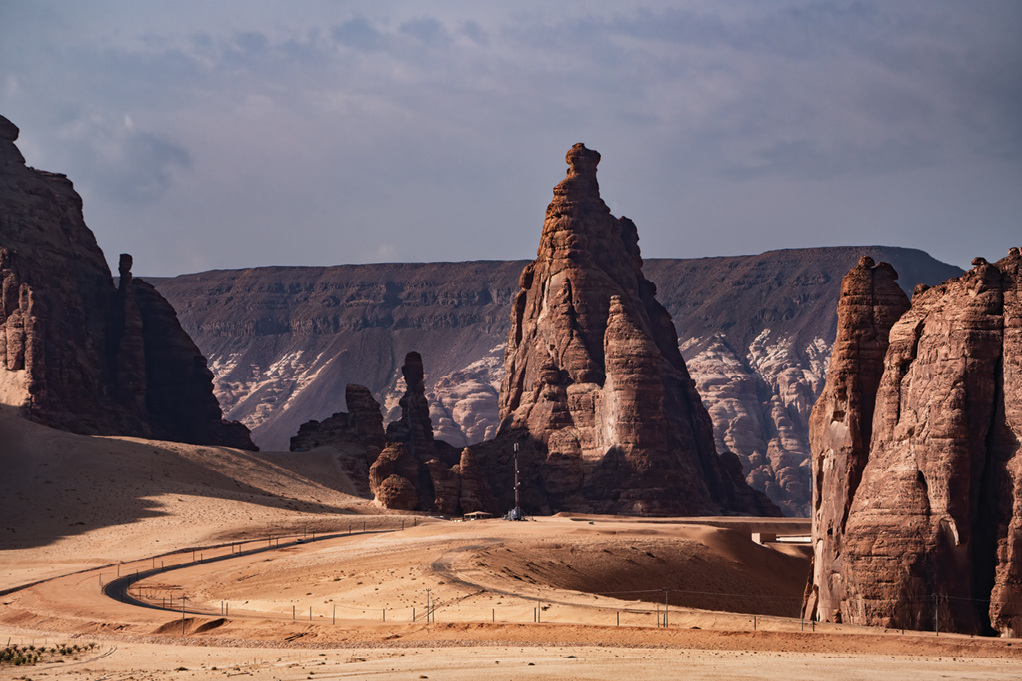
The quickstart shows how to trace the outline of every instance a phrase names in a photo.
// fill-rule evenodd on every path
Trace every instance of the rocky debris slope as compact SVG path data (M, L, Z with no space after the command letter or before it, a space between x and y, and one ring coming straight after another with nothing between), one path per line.
M891 328L882 377L877 391L868 461L852 498L841 546L831 547L832 536L818 528L817 554L841 550L829 573L815 572L821 605L826 586L833 594L830 607L819 615L853 623L912 628L1019 636L1022 631L1022 332L1022 254L1014 247L1008 256L993 265L978 257L969 273L932 288L919 287L908 310ZM841 425L832 421L819 427L835 429Z
M824 391L813 408L810 420L810 439L813 453L813 517L814 569L812 593L807 602L807 617L819 611L821 619L828 621L839 619L842 585L839 570L843 553L843 538L849 511L868 459L876 395L881 378L890 329L910 307L908 298L898 284L896 271L887 263L875 264L871 257L863 256L859 263L843 278L838 306L838 329Z
M303 424L291 442L291 451L306 451L318 448L328 448L337 451L342 466L349 475L361 495L374 498L384 508L426 511L455 515L481 510L497 513L497 508L486 477L470 449L459 449L434 438L429 403L425 395L425 373L421 354L409 352L401 369L406 390L399 401L401 411L398 419L384 427L381 407L366 387L349 384L346 389L346 401L350 413L337 413L321 422L313 420Z
M495 440L482 444L483 464L497 490L511 490L504 481L513 471L508 461L511 442L521 446L520 459L524 491L522 503L527 512L575 511L648 515L695 515L734 512L767 515L781 513L764 495L748 488L736 457L730 453L728 466L715 451L711 421L687 372L671 317L655 298L656 287L643 277L636 227L628 218L614 218L600 196L595 172L601 155L577 143L567 154L567 177L555 187L553 201L549 204L536 260L524 268L512 308L500 402L501 427Z
M131 277L131 256L121 255L119 285L115 286L101 249L82 218L82 200L66 177L29 168L15 145L19 129L0 116L0 355L4 400L20 407L28 418L50 426L82 434L126 435L255 449L243 424L224 422L205 359L181 327L172 308L152 286Z

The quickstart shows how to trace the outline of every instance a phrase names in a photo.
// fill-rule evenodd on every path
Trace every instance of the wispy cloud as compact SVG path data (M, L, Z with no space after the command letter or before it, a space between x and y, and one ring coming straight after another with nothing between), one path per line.
M533 253L550 188L562 175L561 156L571 143L583 140L605 154L600 174L606 197L637 220L648 255L687 256L792 246L848 241L849 215L861 216L861 240L925 246L939 232L941 257L965 263L978 240L952 236L962 205L972 203L994 249L1013 235L1022 200L1007 190L1022 174L1022 6L1012 1L962 5L927 2L693 2L518 4L498 7L456 2L427 6L416 3L170 3L10 4L0 28L0 111L19 124L35 165L69 174L88 197L88 218L110 253L135 248L140 271L172 273L199 261L222 267L280 263L320 264L380 259L385 242L388 260L519 258ZM862 216L862 192L876 182L902 191L903 203L877 199L875 213Z

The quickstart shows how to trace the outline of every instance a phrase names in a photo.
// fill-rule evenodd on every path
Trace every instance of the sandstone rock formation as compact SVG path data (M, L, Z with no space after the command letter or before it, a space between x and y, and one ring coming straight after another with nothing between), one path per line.
M435 437L460 449L494 437L499 423L498 404L510 308L525 261L265 268L192 274L154 283L176 308L184 326L208 358L216 377L216 392L228 418L238 419L253 429L253 438L263 449L285 449L302 422L323 417L323 405L342 403L347 383L365 385L382 402L386 422L399 418L404 385L400 370L405 353L418 349L429 363L425 386ZM717 451L737 453L752 487L766 492L789 515L809 515L811 491L808 432L809 411L823 387L830 350L836 331L836 309L841 279L863 254L894 264L907 291L920 281L933 285L963 272L917 250L875 246L782 250L759 255L679 260L644 259L643 275L657 285L657 297L677 323L683 358L713 421Z
M465 447L461 453L460 463L452 469L458 476L460 480L460 489L459 504L462 513L469 513L478 511L495 512L500 508L493 495L485 472L480 465L471 447Z
M338 412L321 422L314 420L302 424L297 435L291 439L290 451L307 451L318 447L343 441L357 443L369 450L372 463L386 444L386 437L380 405L366 387L352 384L346 386L345 399L349 412Z
M863 256L858 265L843 278L838 306L838 328L825 388L813 408L810 424L810 439L813 453L813 526L814 564L813 591L806 603L806 617L818 616L825 621L840 621L840 600L843 595L840 568L843 552L845 524L868 458L876 395L881 378L890 329L909 308L909 299L897 283L898 275L888 263L875 264L871 257Z
M841 545L829 547L830 535L820 531L823 552L842 551L830 575L816 571L822 606L825 589L831 591L831 609L820 609L820 615L847 622L909 628L946 630L1016 636L1022 633L1022 332L1022 253L1013 248L1009 256L992 265L979 257L968 274L915 294L911 308L891 328L882 377L877 393L868 460L850 506Z
M425 396L423 360L419 352L407 353L402 370L406 390L400 399L401 413L399 419L388 424L384 432L381 406L364 386L347 385L346 400L350 413L337 413L321 422L310 421L302 425L291 443L291 451L305 451L321 447L330 447L338 451L341 463L359 491L387 508L436 512L451 515L479 510L498 512L485 475L468 449L461 451L445 442L434 439L429 403Z
M510 491L509 443L518 441L525 492L522 504L530 512L567 510L648 515L690 515L739 512L768 515L781 513L764 495L750 490L739 472L737 486L715 450L711 422L684 364L671 317L655 298L656 287L643 277L636 227L628 218L615 219L600 197L595 171L601 155L577 143L567 154L568 175L556 188L547 212L537 258L522 271L519 293L513 301L500 403L501 427L496 440L485 445L485 466L498 493Z
M121 255L119 285L115 287L104 256L83 219L81 199L66 176L30 169L14 144L19 129L0 116L0 348L5 400L18 405L28 418L50 426L84 434L129 435L255 449L243 424L223 422L205 359L183 331L172 308L152 286L131 277L131 256Z
M402 510L415 510L421 506L419 482L420 474L420 463L414 457L405 443L394 442L387 445L369 469L369 481L372 492L378 502L386 508Z
M386 436L389 441L398 441L406 443L412 457L424 458L432 454L435 445L429 407L425 393L423 364L421 355L417 352L411 352L406 355L405 362L401 369L407 390L399 402L401 409L400 419L388 424Z

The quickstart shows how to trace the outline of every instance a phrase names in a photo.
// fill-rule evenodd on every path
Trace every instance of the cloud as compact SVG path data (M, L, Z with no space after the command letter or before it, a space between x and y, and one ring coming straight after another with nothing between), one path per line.
M563 175L563 152L580 140L604 153L600 179L606 196L637 222L650 255L687 255L753 247L747 231L769 213L756 203L765 196L776 214L773 246L793 245L807 233L782 229L784 222L810 224L826 240L820 225L846 223L862 202L845 189L882 180L910 209L890 212L886 233L906 244L916 237L907 228L950 213L948 183L961 188L954 201L982 204L991 225L1017 224L1019 201L1000 189L1022 174L1022 5L1012 2L964 6L906 2L619 2L482 4L472 3L235 3L148 4L142 9L102 1L86 7L40 2L20 5L15 24L0 25L0 106L38 156L28 161L71 176L110 240L134 238L140 221L153 226L144 247L167 259L161 240L191 228L211 266L360 261L380 258L379 243L392 245L386 259L518 258L532 255L550 189ZM834 196L809 215L806 196Z
M134 204L151 202L161 197L174 186L176 175L192 169L191 155L183 145L165 136L138 129L132 117L126 114L120 125L110 123L100 116L80 117L69 119L63 128L61 136L73 163L84 170L82 182L99 198Z
M333 29L332 34L336 41L354 49L364 52L371 52L383 49L384 45L384 38L365 18L357 17Z

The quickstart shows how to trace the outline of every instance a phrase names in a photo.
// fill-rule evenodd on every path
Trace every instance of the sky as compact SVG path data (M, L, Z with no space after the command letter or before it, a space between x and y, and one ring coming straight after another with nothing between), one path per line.
M876 244L922 248L941 260L967 268L975 255L996 261L1022 238L1022 1L682 1L350 2L0 0L0 112L22 129L17 144L31 166L69 175L84 200L85 218L115 269L118 253L132 253L135 274L157 276L254 266L520 259L535 258L546 206L565 171L564 154L577 141L601 152L600 192L614 214L635 220L644 257L680 258L748 254L783 248Z

